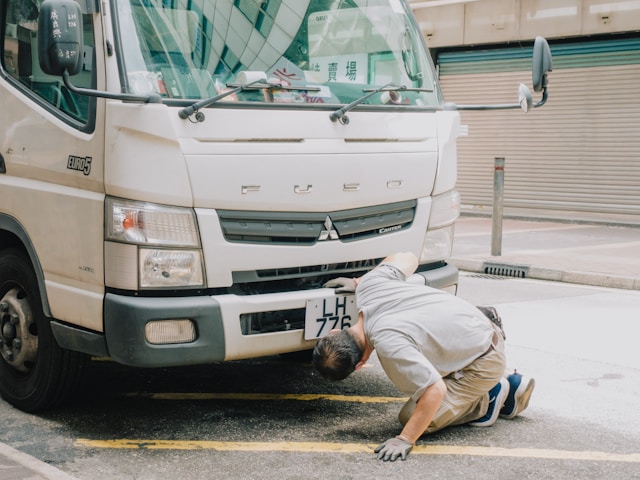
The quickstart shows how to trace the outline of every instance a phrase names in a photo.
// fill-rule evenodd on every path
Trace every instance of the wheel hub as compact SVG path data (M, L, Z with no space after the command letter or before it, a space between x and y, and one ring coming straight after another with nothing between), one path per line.
M38 340L35 322L27 299L18 288L13 288L6 293L0 301L0 354L6 363L21 372L28 372L36 361L38 346Z

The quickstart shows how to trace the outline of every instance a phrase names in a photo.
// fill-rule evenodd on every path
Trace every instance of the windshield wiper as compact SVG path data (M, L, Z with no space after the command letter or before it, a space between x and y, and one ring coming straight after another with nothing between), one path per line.
M366 100L377 93L384 92L414 91L417 92L433 92L433 89L408 87L404 85L396 85L392 83L389 83L384 86L372 89L363 89L363 92L367 92L367 94L357 99L353 102L333 112L330 116L332 122L340 121L344 125L349 124L349 119L346 115L346 113Z
M211 105L232 94L251 89L259 90L272 89L276 90L299 91L321 91L320 87L290 86L283 85L279 82L270 82L263 78L254 81L242 84L226 84L231 89L209 98L197 102L180 110L178 115L182 119L188 119L191 115L196 114L196 121L201 123L205 119L204 114L198 110Z
M387 84L374 89L363 89L363 91L368 93L349 104L333 112L330 116L330 120L333 122L339 121L344 125L349 124L349 118L345 115L349 111L374 95L381 92L393 92L413 90L403 85L396 85L392 83Z
M231 89L209 98L197 102L189 106L185 107L179 111L179 117L182 119L187 119L195 113L197 114L201 108L204 108L211 105L228 96L253 87L258 89L271 87L262 79L240 85L238 85ZM204 119L204 115L200 111L200 115L196 115L196 120L201 123ZM228 87L234 87L230 84L227 84Z

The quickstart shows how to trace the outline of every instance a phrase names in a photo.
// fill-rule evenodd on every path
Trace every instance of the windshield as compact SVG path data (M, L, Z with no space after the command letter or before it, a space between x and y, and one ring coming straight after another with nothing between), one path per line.
M404 0L219 0L200 2L181 0L116 0L119 39L128 91L135 94L157 93L166 99L197 100L213 97L241 84L265 78L272 87L241 90L223 98L219 102L240 102L343 105L358 99L370 89L389 84L406 88L401 91L384 91L369 98L362 104L388 105L437 106L441 100L432 65Z

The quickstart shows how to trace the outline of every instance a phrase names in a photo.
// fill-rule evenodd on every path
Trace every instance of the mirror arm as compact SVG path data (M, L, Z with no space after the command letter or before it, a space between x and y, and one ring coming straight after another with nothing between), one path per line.
M517 103L513 104L507 104L485 105L456 105L456 110L469 110L473 111L494 110L517 109L521 109L521 105Z
M543 88L542 93L542 97L540 101L532 105L532 108L537 108L543 106L546 102L548 98L548 90L546 86L546 84Z
M517 104L507 104L485 105L456 105L454 110L481 111L492 110L496 110L517 109L522 108L521 105L516 103ZM548 91L546 87L544 87L542 92L542 96L541 100L530 106L533 108L537 108L543 106L546 102L548 98Z
M80 88L73 85L70 81L70 76L66 68L62 75L64 84L71 92L80 95L120 100L131 102L154 103L161 103L162 101L160 96L155 94L144 96L120 93L113 93L90 89Z

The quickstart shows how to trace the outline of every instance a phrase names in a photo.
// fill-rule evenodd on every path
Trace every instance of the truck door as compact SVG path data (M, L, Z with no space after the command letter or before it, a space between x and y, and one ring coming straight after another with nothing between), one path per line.
M0 145L4 166L0 181L0 213L17 220L32 244L46 283L45 313L55 318L96 330L102 330L101 314L104 276L103 271L103 213L104 100L75 94L65 87L61 78L43 74L38 57L38 19L40 2L25 0L0 1L0 48L2 52L0 74ZM99 26L100 14L84 12L84 41L82 47L82 71L72 78L77 85L92 88L103 84L103 55L93 47L102 45L101 29L94 29L94 20ZM91 292L79 300L73 289Z

